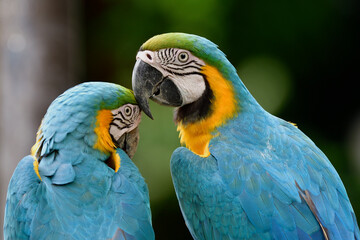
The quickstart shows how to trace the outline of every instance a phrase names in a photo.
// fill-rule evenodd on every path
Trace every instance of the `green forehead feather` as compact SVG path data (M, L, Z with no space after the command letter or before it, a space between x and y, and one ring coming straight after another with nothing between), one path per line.
M131 90L119 85L113 84L114 89L113 90L109 89L109 91L105 92L104 91L103 101L104 99L103 106L101 107L113 109L128 103L134 104L138 104L137 103L132 90Z
M186 49L190 51L193 49L193 48L195 37L194 35L181 33L165 33L167 34L163 34L157 35L151 38L142 45L140 50L148 50L155 51L166 48L177 48Z

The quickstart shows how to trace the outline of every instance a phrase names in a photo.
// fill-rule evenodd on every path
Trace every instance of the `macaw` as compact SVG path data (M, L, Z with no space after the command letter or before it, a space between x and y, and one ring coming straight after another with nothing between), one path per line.
M152 118L148 103L149 98L160 104L175 107L174 117L181 141L185 146L177 149L173 152L170 165L173 182L182 213L186 224L194 239L360 239L359 230L354 212L340 177L324 153L302 132L294 125L272 115L264 110L251 95L238 76L236 70L214 43L200 36L181 33L169 33L155 36L144 43L137 54L132 79L134 94L141 109Z
M134 155L139 139L138 128L141 118L141 111L137 104L132 91L116 84L100 82L88 82L76 86L66 91L54 100L48 109L42 121L38 131L35 144L31 150L31 155L24 157L17 166L10 181L7 194L4 224L4 239L34 239L38 240L47 239L154 239L149 202L148 188L138 169L130 159Z

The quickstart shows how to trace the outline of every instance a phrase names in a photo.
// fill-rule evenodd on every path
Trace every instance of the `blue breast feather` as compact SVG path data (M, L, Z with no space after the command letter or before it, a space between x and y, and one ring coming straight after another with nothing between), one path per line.
M249 113L241 113L237 117L218 129L219 135L211 139L209 148L212 155L206 158L202 158L194 154L186 148L180 147L173 153L171 161L171 170L176 193L187 225L194 239L325 239L319 221L324 228L330 239L360 239L359 230L354 213L345 189L337 173L325 155L317 148L313 142L294 126L265 112L260 112L255 116ZM315 216L304 197L309 196L315 207Z

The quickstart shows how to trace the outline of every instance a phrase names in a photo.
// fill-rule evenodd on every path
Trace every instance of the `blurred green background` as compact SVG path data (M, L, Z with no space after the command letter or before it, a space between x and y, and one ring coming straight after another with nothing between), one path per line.
M55 7L49 6L52 16L59 11L66 11L66 25L73 33L68 35L55 35L56 41L71 41L75 39L75 43L67 54L67 63L72 61L71 54L75 52L76 61L74 65L77 73L71 82L65 81L51 85L54 75L46 75L49 86L53 88L54 94L42 102L42 108L32 106L37 114L34 118L34 130L50 102L66 88L83 81L104 81L115 82L130 88L132 68L135 62L135 56L141 44L153 35L168 32L186 32L203 36L218 44L220 48L238 70L239 75L254 96L266 110L286 120L296 123L327 155L343 180L356 213L360 218L360 134L359 61L359 1L351 0L308 0L296 1L280 0L276 1L202 0L193 1L145 0L124 1L114 0L84 0L80 1L64 1L64 10L57 2ZM172 119L172 109L151 104L154 122L144 115L140 129L140 143L134 160L145 178L149 186L153 216L153 222L157 239L190 239L179 209L173 188L169 168L170 156L174 149L179 146L178 135ZM21 39L21 38L8 39L4 39L0 52L4 69L8 69L16 60L13 55L7 53L21 48ZM10 1L3 0L2 11L8 22L12 19L6 8ZM11 114L14 109L3 103L1 116ZM38 14L36 5L25 10L35 12L29 16ZM3 86L12 76L2 75ZM8 177L2 177L2 186L7 186ZM27 30L26 23L20 21L19 25ZM7 96L9 92L4 90L1 97ZM20 158L10 160L16 164ZM39 32L45 36L50 32ZM34 137L26 146L30 147ZM5 196L4 187L0 195ZM56 21L61 21L61 13ZM4 20L2 27L7 27ZM52 59L62 55L54 55ZM31 134L35 136L35 130Z

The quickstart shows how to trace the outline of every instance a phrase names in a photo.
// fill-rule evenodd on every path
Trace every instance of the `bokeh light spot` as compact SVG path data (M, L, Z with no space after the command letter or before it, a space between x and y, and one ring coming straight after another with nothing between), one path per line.
M289 70L287 68L280 60L267 56L259 56L257 57L253 57L246 59L239 65L238 70L240 78L251 93L264 109L273 114L278 113L288 100L292 90L292 81Z

